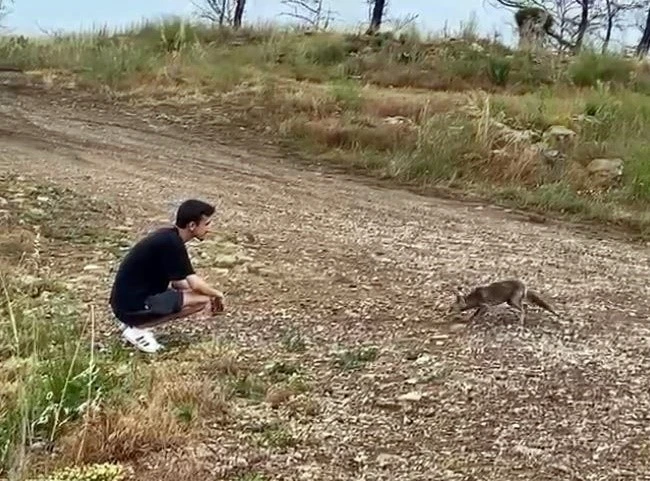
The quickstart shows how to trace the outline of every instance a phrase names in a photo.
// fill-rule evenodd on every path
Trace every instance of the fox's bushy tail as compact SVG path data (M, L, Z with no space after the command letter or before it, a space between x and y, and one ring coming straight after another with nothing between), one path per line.
M559 317L559 314L536 292L532 290L528 290L526 296L529 301Z

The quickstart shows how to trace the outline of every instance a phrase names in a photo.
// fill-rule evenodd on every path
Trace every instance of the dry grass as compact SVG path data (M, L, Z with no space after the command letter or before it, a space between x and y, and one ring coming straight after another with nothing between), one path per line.
M135 398L118 406L106 405L97 412L90 412L68 433L60 440L60 447L63 460L76 463L95 463L132 460L149 453L185 445L202 432L204 423L222 420L227 416L229 404L226 393L213 379L195 375L177 366L172 364L152 369L147 391L133 393Z
M416 32L406 32L399 37L331 33L308 36L267 26L235 32L174 20L159 24L145 23L123 32L58 38L49 43L14 38L0 44L8 60L32 68L64 71L77 70L77 80L86 86L105 85L115 94L128 92L128 97L151 98L199 106L219 99L218 115L294 143L310 152L330 153L321 157L410 183L427 184L442 182L470 190L524 189L534 198L539 188L552 191L560 178L584 206L592 202L594 193L586 187L584 166L595 157L624 157L627 169L622 183L609 192L597 192L598 200L636 209L650 198L644 133L650 121L650 105L643 94L650 85L647 65L627 59L586 53L574 59L541 54L533 57L462 31L456 39L424 38ZM561 172L551 172L527 145L501 145L498 139L479 138L482 122L465 116L465 110L475 92L492 93L490 116L515 129L543 132L552 125L562 125L577 130L578 143ZM430 125L443 129L445 117L463 134L434 132ZM210 131L214 119L203 113L193 126ZM450 154L462 156L454 161L447 159ZM438 148L434 142L453 142Z
M108 223L118 224L114 211L108 205L80 197L70 192L13 176L0 177L0 193L9 225L23 225L1 233L2 258L0 262L0 383L0 472L16 479L70 465L130 460L155 451L183 445L195 439L208 423L222 423L228 418L231 392L227 387L228 378L237 371L234 352L199 347L196 352L186 351L185 358L151 365L129 356L123 348L109 341L106 345L97 332L104 326L91 305L90 314L82 309L79 299L96 288L85 275L79 284L66 273L80 270L78 263L102 263L96 259L98 245L107 250L100 255L103 259L124 242L122 231L116 232ZM42 456L54 446L58 455L52 457ZM84 222L81 226L75 219L84 211ZM204 371L209 365L215 372Z

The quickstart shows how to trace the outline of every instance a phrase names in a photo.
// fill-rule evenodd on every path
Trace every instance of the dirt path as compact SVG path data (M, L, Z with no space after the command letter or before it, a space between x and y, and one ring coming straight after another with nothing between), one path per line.
M233 337L251 355L269 356L287 328L298 329L310 345L306 357L321 397L321 414L304 426L316 448L272 454L257 462L266 473L285 471L284 479L629 479L650 476L650 382L648 378L648 248L607 238L597 239L565 226L524 223L500 209L420 197L410 193L375 188L314 171L302 171L278 158L274 151L229 146L228 137L209 142L161 122L80 102L39 92L0 90L0 168L71 187L76 191L109 199L122 208L135 236L171 214L179 200L196 195L218 203L222 228L239 236L256 264L265 264L256 271L242 269L228 276L217 270L208 271L210 278L223 283L231 310L220 326L195 326L200 332ZM450 331L444 312L456 286L466 287L506 276L520 276L553 301L564 317L558 322L532 308L529 328L520 330L506 309L486 319L480 326ZM317 362L337 346L353 346L360 343L378 345L380 356L367 370L334 372ZM206 454L206 464L217 465L239 448ZM420 401L398 401L398 396L416 391Z

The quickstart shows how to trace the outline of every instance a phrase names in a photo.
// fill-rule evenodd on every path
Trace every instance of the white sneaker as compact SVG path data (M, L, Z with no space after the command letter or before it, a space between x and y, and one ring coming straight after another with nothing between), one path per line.
M151 331L133 327L128 327L122 331L122 335L125 339L137 348L144 352L150 353L154 353L163 347L156 341L156 340Z

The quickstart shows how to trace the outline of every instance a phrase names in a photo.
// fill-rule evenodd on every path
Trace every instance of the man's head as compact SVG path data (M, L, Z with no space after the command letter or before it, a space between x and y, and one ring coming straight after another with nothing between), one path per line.
M210 217L215 213L215 207L203 201L194 199L190 199L183 202L178 208L176 216L176 226L183 232L185 240L189 240L193 237L203 241L209 230L211 220Z

